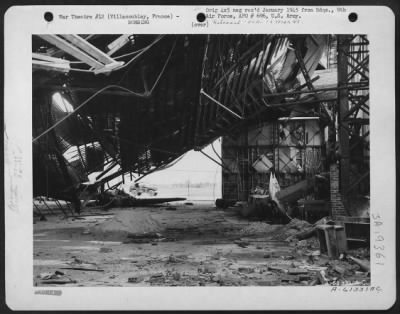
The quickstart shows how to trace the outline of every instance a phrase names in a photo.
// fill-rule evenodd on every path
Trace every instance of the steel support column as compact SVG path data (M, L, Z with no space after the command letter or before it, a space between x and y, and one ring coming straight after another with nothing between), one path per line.
M355 214L353 209L353 203L359 195L369 195L369 56L367 52L369 42L365 35L338 35L338 87L337 120L337 138L339 145L340 177L340 192L345 209L349 215ZM358 84L362 84L368 87L363 89L358 88Z
M338 88L339 86L338 95L338 107L337 111L338 115L338 134L339 150L340 172L339 179L340 177L340 185L339 185L342 196L342 200L346 209L346 197L343 192L347 190L350 185L350 149L348 128L349 130L349 124L345 117L348 116L349 108L348 89L346 88L348 81L348 70L347 55L349 52L350 43L352 35L338 35Z

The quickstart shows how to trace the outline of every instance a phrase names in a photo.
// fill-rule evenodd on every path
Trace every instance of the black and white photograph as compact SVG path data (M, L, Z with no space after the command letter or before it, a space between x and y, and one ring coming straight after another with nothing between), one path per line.
M370 274L369 38L362 34L221 35L49 34L32 36L33 192L34 286L257 286L370 285Z
M13 6L5 12L4 45L4 109L5 273L7 307L16 310L381 310L391 308L396 301L396 200L394 14L385 6L248 6L244 5L160 6L47 6Z

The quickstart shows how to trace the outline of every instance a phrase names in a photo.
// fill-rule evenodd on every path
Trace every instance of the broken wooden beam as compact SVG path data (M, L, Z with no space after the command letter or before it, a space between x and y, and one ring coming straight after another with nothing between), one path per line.
M71 34L60 35L74 45L82 50L100 62L104 64L110 64L115 62L115 60L93 45L91 44L81 37L77 35Z
M38 60L32 60L32 63L33 69L38 69L50 71L55 71L67 73L71 70L70 69L69 63L61 63L49 62Z
M97 60L93 58L68 42L58 36L49 34L49 35L41 34L43 35L39 35L40 37L50 43L74 57L82 61L95 68L95 69L99 69L103 67L104 65Z
M370 272L370 265L368 261L364 261L360 259L354 257L350 255L347 255L347 259L348 258L355 263L360 266L360 268L366 272Z
M49 284L71 284L69 283L73 284L78 282L75 280L42 280L42 283Z
M104 270L103 269L93 268L77 267L62 267L61 269L77 270L84 271L91 271L104 272Z

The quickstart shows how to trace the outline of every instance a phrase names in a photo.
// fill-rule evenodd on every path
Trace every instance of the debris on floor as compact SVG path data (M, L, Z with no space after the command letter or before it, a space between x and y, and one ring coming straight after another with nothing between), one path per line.
M165 210L174 211L178 209L176 207L168 206L169 207L165 207Z
M134 210L120 210L115 216L110 219L103 222L91 228L92 234L96 236L97 239L118 240L123 240L130 234L136 234L152 232L156 232L162 229L159 222L152 218L151 214L147 212L138 212Z
M333 259L321 251L320 243L315 230L318 225L329 224L331 218L322 219L313 224L299 219L293 219L285 225L270 224L264 221L254 221L244 220L236 210L220 209L205 204L190 206L173 204L177 211L166 211L164 207L148 207L129 209L114 209L107 219L103 219L96 225L85 220L76 220L72 229L71 220L51 217L45 222L38 222L34 225L35 233L35 261L34 265L35 285L62 284L85 286L265 286L370 285L369 248L361 248L349 250ZM63 272L65 270L74 275L73 280L55 272ZM92 231L83 237L82 232L86 230Z
M101 247L99 251L102 253L108 253L112 252L112 249L107 247Z
M77 281L73 280L64 273L60 271L57 270L53 272L43 273L42 273L37 276L41 281L41 283L46 284L70 284L77 283Z
M58 279L64 276L64 273L60 271L56 271L54 272L42 273L38 275L38 279L39 278L42 280Z

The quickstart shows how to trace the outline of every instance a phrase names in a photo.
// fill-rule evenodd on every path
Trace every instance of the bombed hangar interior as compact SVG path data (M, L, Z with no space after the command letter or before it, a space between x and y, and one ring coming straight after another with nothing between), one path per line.
M34 285L101 286L182 286L321 285L370 284L369 241L369 41L365 35L213 35L62 34L58 35L33 35L32 40L32 113L34 256ZM167 185L173 178L151 185L145 183L147 177L176 167L188 152L217 164L221 184L217 186L217 194L204 184ZM191 163L196 169L196 158Z

